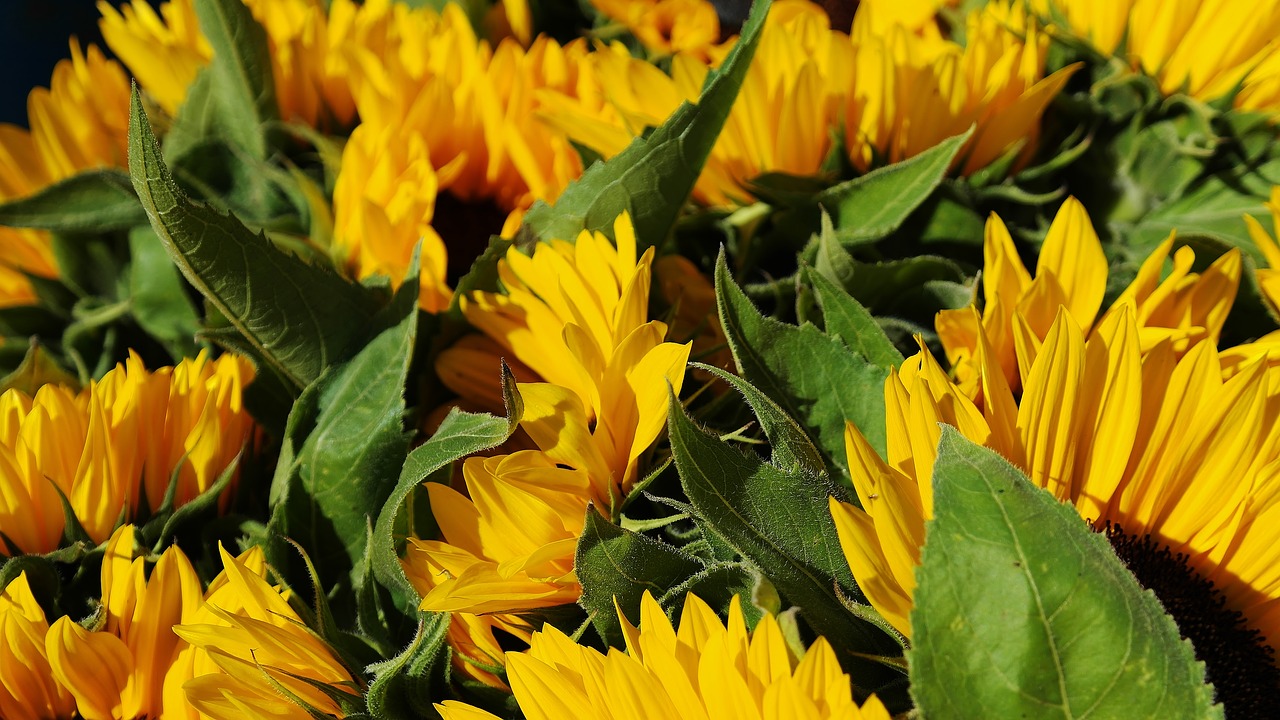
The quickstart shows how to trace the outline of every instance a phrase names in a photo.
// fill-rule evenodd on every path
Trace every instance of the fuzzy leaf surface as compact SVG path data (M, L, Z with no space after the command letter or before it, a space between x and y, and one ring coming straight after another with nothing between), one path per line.
M928 524L912 615L913 649L909 651L912 693L924 718L1155 718L1222 718L1191 649L1153 594L1141 588L1100 534L1091 531L1075 510L1036 486L995 452L975 445L944 425L934 469L934 520Z
M188 198L170 176L135 89L131 105L129 163L134 186L160 241L183 274L240 333L255 354L300 389L315 381L324 369L344 359L352 343L367 333L377 306L370 292L323 267L310 265L277 249L264 235L249 230L238 220Z

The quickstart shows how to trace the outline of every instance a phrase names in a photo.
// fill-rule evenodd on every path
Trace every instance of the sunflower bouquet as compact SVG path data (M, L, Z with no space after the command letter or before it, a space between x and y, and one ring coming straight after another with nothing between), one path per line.
M861 2L621 0L131 0L97 3L102 46L73 39L47 85L30 91L26 125L0 125L0 718L320 718L816 720L822 718L1268 718L1280 716L1280 47L1280 2L1252 0L865 0Z

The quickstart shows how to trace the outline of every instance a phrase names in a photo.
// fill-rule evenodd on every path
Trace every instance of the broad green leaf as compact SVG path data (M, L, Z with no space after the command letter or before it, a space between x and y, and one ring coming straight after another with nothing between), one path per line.
M1190 189L1177 200L1157 207L1132 225L1117 225L1115 236L1141 256L1146 256L1175 229L1179 238L1185 239L1200 236L1228 242L1261 263L1265 260L1249 236L1242 216L1247 213L1264 222L1271 213L1264 204L1269 196L1272 185L1280 182L1280 159L1275 159L1257 168L1238 168L1212 176Z
M0 225L69 232L88 232L99 233L128 228L145 221L146 216L127 174L117 169L98 169L85 171L48 186L32 195L0 204Z
M199 70L187 90L186 96L163 138L163 158L169 166L181 165L184 158L203 145L222 139L218 108L214 98L214 71L209 65Z
M841 595L861 598L843 554L827 504L829 496L845 497L844 493L833 484L803 473L788 473L754 455L742 452L695 426L673 394L670 407L669 434L682 485L696 516L752 563L775 585L779 593L797 607L813 631L828 638L856 685L864 691L881 687L900 677L877 664L863 659L859 654L890 655L897 651L897 641L851 615L842 604Z
M428 476L458 460L477 452L495 447L505 441L515 429L524 409L515 388L514 380L504 366L504 388L508 417L500 418L489 414L464 412L455 408L450 411L435 433L427 442L410 452L401 470L397 484L378 515L374 529L372 553L373 570L381 584L389 590L397 607L407 616L415 616L420 598L404 573L397 554L397 545L404 540L395 536L396 520L409 496Z
M422 614L413 642L401 654L390 660L369 667L374 676L366 698L370 715L379 720L417 720L421 718L439 717L432 704L444 698L446 690L446 673L449 656L446 635L450 622L448 613Z
M1115 555L1105 537L1092 531L1074 510L1032 484L997 453L971 443L952 428L944 426L934 467L934 518L927 528L911 620L914 647L909 653L912 694L924 718L1162 718L1221 718L1190 646L1154 596L1142 588Z
M209 88L219 130L227 139L254 158L263 160L269 154L264 125L278 119L278 115L267 34L242 0L195 0L194 5L201 30L215 53L209 67Z
M952 260L936 255L920 255L912 257L873 263L852 261L852 275L842 286L865 308L881 312L907 305L903 300L911 293L916 292L927 283L939 281L957 283L966 279L963 269Z
M238 220L189 199L173 181L163 160L135 89L130 122L130 169L135 187L153 227L170 256L189 281L237 329L260 358L301 389L315 380L324 369L345 358L352 343L367 332L377 304L368 292L326 268L309 265L276 249L264 236L249 231Z
M633 623L639 623L639 608L644 592L648 591L656 599L660 599L672 588L704 569L703 563L678 548L641 534L624 529L608 521L592 506L586 510L586 521L577 546L574 568L583 589L579 603L588 613L599 634L612 646L623 647L624 638L614 604L615 600Z
M271 528L280 535L297 541L325 572L324 582L350 589L360 578L351 574L366 553L366 526L376 516L391 493L408 450L409 440L401 422L405 409L404 391L417 336L418 288L415 275L410 274L385 313L384 328L353 358L330 368L307 389L291 414L272 488L273 510Z
M582 229L603 231L611 235L614 219L625 210L631 215L640 247L661 244L669 236L677 217L687 201L730 112L751 63L771 0L755 0L739 39L719 70L711 73L697 104L684 103L650 135L635 139L626 149L606 162L593 165L561 194L553 207L538 202L525 217L526 226L539 238L575 239Z
M851 242L883 238L897 229L918 206L926 200L946 175L957 154L973 132L971 127L962 134L947 139L919 155L885 167L879 168L857 178L832 187L818 195L817 202L834 216L840 240Z
M12 388L33 396L40 387L46 384L61 384L74 390L78 388L77 379L65 371L50 355L38 339L33 338L27 347L26 353L20 365L11 373L0 379L0 394Z
M771 452L770 462L786 472L808 474L816 476L823 474L826 469L822 456L802 427L772 400L745 380L717 367L701 363L690 363L693 368L705 371L728 383L741 393L754 412L770 444Z
M164 343L176 363L183 357L193 357L198 349L194 339L200 325L196 309L179 274L159 238L149 226L135 227L129 234L131 262L129 272L130 304L134 318L147 333Z
M854 422L869 442L883 454L885 446L883 388L888 371L872 363L848 348L842 340L828 336L811 324L794 326L761 315L731 278L722 252L716 266L716 288L721 322L738 368L743 377L779 405L787 414L801 422L822 452L830 474L841 482L848 481L843 435L846 420Z
M805 276L814 289L818 302L822 309L823 318L826 334L841 338L853 350L872 363L887 369L900 365L904 358L885 334L872 315L858 301L829 279L813 269L805 269Z

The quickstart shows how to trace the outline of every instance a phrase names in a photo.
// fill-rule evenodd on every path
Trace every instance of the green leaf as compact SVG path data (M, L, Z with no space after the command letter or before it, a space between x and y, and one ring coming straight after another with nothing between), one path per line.
M238 455L223 471L216 481L207 489L195 498L175 510L165 518L153 543L153 552L158 553L163 551L173 537L185 526L197 526L202 522L217 516L217 507L220 497L230 484L238 469L241 456ZM176 483L171 483L170 487L176 487ZM147 526L146 530L153 529ZM169 496L168 501L173 501Z
M431 438L409 454L403 465L396 486L379 513L375 527L371 551L374 572L379 580L390 592L397 607L408 616L415 616L420 598L401 567L396 548L402 538L395 538L396 520L409 496L428 476L458 460L479 451L495 447L505 441L515 429L524 409L515 388L514 380L504 364L504 392L508 415L505 419L482 413L469 413L453 408Z
M700 363L690 363L693 368L703 370L730 384L741 393L751 407L768 439L772 450L770 462L784 471L792 473L803 473L818 476L827 471L821 454L800 425L773 401L748 382L718 367Z
M366 554L366 525L378 514L395 485L396 479L408 451L409 438L404 430L405 388L417 336L418 290L416 274L410 273L381 320L385 328L351 359L330 368L304 392L290 416L271 492L273 502L272 531L298 542L326 573L325 582L352 589L361 576L352 572Z
M301 389L312 382L329 366L345 358L352 343L366 333L374 315L375 301L367 291L325 268L309 265L276 249L264 236L251 232L235 219L189 199L174 183L163 161L135 88L130 123L130 169L134 185L157 234L180 271L243 336L256 355Z
M811 629L829 639L855 684L864 689L880 687L900 677L858 655L892 655L898 647L893 639L847 612L840 598L844 596L860 597L840 546L828 505L828 496L846 496L837 486L803 473L789 473L733 447L695 426L673 394L670 403L669 435L681 483L696 515L761 571L791 603L798 606Z
M145 331L165 344L176 363L183 357L193 357L199 348L194 340L200 324L196 309L187 293L186 287L159 238L149 226L135 227L129 234L131 261L129 271L130 303L134 318Z
M553 207L539 202L526 215L525 224L538 238L574 239L582 229L599 230L611 235L614 219L625 210L631 215L640 248L660 244L668 237L696 182L730 112L751 63L771 0L755 0L739 39L719 70L712 72L696 105L685 103L648 136L636 138L626 149L606 162L593 165L561 194Z
M671 589L704 569L703 563L679 549L655 539L617 526L607 520L593 506L586 510L586 521L577 546L574 568L583 589L579 603L588 613L599 634L613 647L622 647L625 640L614 603L623 610L634 624L639 623L639 608L644 592L648 591L655 599L660 599Z
M834 214L840 239L845 242L856 242L883 238L897 229L918 206L926 200L943 180L956 156L973 131L972 127L961 134L947 139L919 155L885 167L879 168L859 177L828 189L817 196L817 202Z
M1265 204L1273 184L1280 184L1280 159L1275 159L1258 168L1241 168L1214 175L1192 188L1175 201L1158 206L1131 226L1120 225L1116 236L1137 253L1146 256L1175 229L1180 239L1202 236L1228 242L1261 263L1266 261L1250 238L1242 216L1247 213L1261 220L1271 214Z
M163 139L163 155L165 162L171 166L182 164L184 159L203 145L223 137L214 96L214 70L208 65L199 70L188 89L185 97Z
M1101 535L1093 532L1074 510L1035 486L995 452L973 445L955 430L944 425L934 468L934 520L928 525L912 612L913 648L909 653L912 694L924 718L1221 718L1221 709L1212 708L1212 690L1204 684L1203 669L1154 595L1140 587Z
M904 358L886 335L874 318L861 304L841 287L811 268L806 268L804 272L806 278L813 287L822 310L826 333L840 338L854 351L874 364L887 369L900 365Z
M445 672L448 661L448 647L445 641L450 622L448 613L422 615L413 643L398 656L383 663L376 664L368 668L375 674L366 698L370 715L379 720L417 720L421 718L439 717L432 704L444 697Z
M59 384L78 390L79 384L76 378L65 371L51 356L37 338L33 337L30 342L20 365L11 373L0 379L0 394L14 388L32 397L40 387L46 384Z
M217 118L216 125L225 137L254 158L263 159L268 156L268 145L264 129L267 122L278 120L278 115L267 35L242 0L195 0L194 6L201 30L212 48L214 56L210 64L209 90Z
M731 278L722 252L716 265L716 288L721 322L741 375L775 402L789 415L802 423L823 453L829 474L839 482L847 482L848 472L843 439L845 420L852 421L875 448L883 454L885 446L883 388L888 372L848 348L842 340L825 334L810 323L797 327L761 315Z
M117 169L100 169L85 171L43 188L35 194L0 204L0 225L68 232L106 232L127 228L145 221L145 214L127 174Z

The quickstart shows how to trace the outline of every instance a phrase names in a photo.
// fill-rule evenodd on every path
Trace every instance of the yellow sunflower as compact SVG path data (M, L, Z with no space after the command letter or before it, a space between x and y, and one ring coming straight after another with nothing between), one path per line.
M1025 159L1034 148L1042 113L1076 69L1075 65L1044 76L1048 38L1019 2L990 2L966 16L966 46L900 25L879 27L872 12L858 12L852 30L855 58L845 114L845 137L851 161L863 171L878 162L895 162L911 157L976 124L976 128L957 163L961 174L969 174L1014 151Z
M881 459L852 424L845 429L851 475L862 509L831 500L831 508L849 564L870 602L904 635L910 636L909 614L925 521L932 516L932 471L940 422L951 424L972 441L995 449L1107 535L1143 584L1160 594L1195 647L1230 714L1232 702L1257 690L1246 677L1277 676L1269 654L1280 638L1280 554L1276 477L1280 466L1280 371L1255 360L1226 380L1214 342L1203 339L1181 354L1169 338L1143 354L1136 305L1126 300L1088 335L1063 305L1042 343L1019 342L1018 363L1026 368L1021 396L1015 400L985 334L980 334L976 361L980 372L981 404L974 402L952 382L924 349L885 382L888 460ZM1211 600L1190 606L1173 594L1200 588Z
M874 695L860 707L853 699L848 675L843 674L834 651L824 639L818 638L797 662L792 655L777 622L767 614L749 633L737 597L732 600L726 625L705 602L691 594L686 597L677 632L657 602L646 592L642 600L640 625L636 629L619 610L627 641L626 653L612 648L607 654L579 645L549 624L533 635L528 653L507 653L508 674L519 708L532 720L574 717L610 719L658 717L673 718L785 718L869 720L889 720L889 713ZM455 700L435 705L445 720L493 720L493 715Z
M705 0L646 0L639 2L624 0L592 0L592 5L600 12L626 27L653 55L661 57L678 53L686 53L708 60L716 53L716 46L720 40L720 24L715 5Z
M830 130L835 126L842 96L848 84L852 52L845 34L830 30L827 17L820 6L800 0L782 0L773 4L739 95L695 187L695 199L715 206L748 203L751 197L744 184L767 172L817 175L831 146ZM572 96L547 94L543 116L566 135L606 157L614 156L647 129L662 123L684 101L696 102L712 64L697 53L679 52L673 57L670 76L645 61L630 57L619 43L588 56L582 77L592 90Z
M84 52L75 40L70 41L71 58L57 62L48 88L37 88L28 95L28 131L12 125L0 124L0 202L21 198L82 171L99 167L122 167L126 159L129 83L122 67L91 44ZM34 302L35 294L24 273L56 278L58 271L47 232L0 226L0 245L6 249L0 259L0 308Z
M524 211L537 199L552 200L583 170L577 152L563 135L548 128L534 133L542 89L573 93L587 45L582 40L564 46L540 36L526 49L510 38L493 47L477 38L463 10L451 4L438 14L429 9L411 10L402 4L368 3L361 7L354 21L356 42L348 43L346 61L352 68L352 92L362 123L347 144L334 196L336 249L359 277L387 273L395 282L402 276L415 242L424 239L423 308L434 312L447 305L452 295L446 278L460 276L494 233L513 234Z
M106 541L122 513L134 518L145 500L151 513L158 509L176 472L175 507L187 503L212 486L244 447L254 426L241 401L242 385L252 377L252 368L245 359L229 354L212 361L204 355L150 373L134 355L79 394L59 385L45 385L32 397L14 388L0 395L0 531L16 549L30 554L56 550L64 531L64 516L58 493L64 494L81 525L95 542Z
M1136 306L1142 348L1146 351L1167 340L1179 354L1201 340L1217 341L1236 294L1242 270L1241 254L1234 249L1220 257L1204 273L1193 273L1194 251L1184 246L1174 252L1171 272L1161 279L1175 239L1172 233L1142 264L1135 278L1110 309L1101 312L1109 269L1100 242L1083 205L1069 197L1057 212L1041 247L1034 278L1026 269L1003 222L994 214L987 220L984 243L983 295L985 303L980 317L965 309L940 311L935 321L936 329L958 382L971 396L977 389L976 355L980 326L1010 386L1018 390L1027 367L1014 351L1019 341L1037 345L1043 342L1060 306L1065 305L1087 333L1127 300Z
M1087 40L1104 55L1115 54L1125 38L1124 53L1129 65L1153 77L1164 94L1183 93L1204 101L1213 101L1235 91L1242 83L1266 86L1246 91L1236 102L1252 110L1272 106L1264 99L1274 92L1275 59L1271 60L1271 69L1261 70L1259 66L1268 56L1274 57L1274 39L1280 30L1280 3L1270 0L1182 0L1173 3L1156 0L1119 0L1112 2L1089 0L1033 0L1031 4L1042 16L1059 17L1068 32Z
M255 548L236 559L219 546L224 571L210 584L202 603L171 630L187 644L174 659L164 682L165 717L220 720L296 718L300 720L317 716L341 717L341 708L334 695L348 694L354 702L361 690L352 673L328 644L306 625L288 602L288 593L270 585L264 577L266 568L260 549Z
M55 679L49 661L45 643L49 628L44 612L34 597L25 570L0 591L0 667L4 668L4 680L0 684L0 715L15 720L40 720L71 717L76 707L75 697Z

